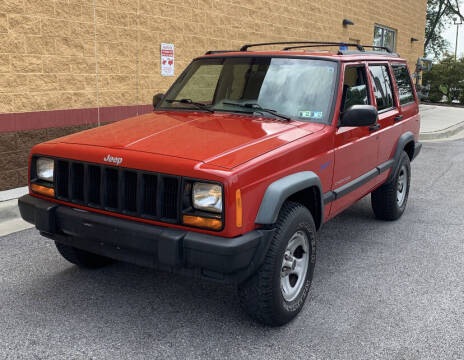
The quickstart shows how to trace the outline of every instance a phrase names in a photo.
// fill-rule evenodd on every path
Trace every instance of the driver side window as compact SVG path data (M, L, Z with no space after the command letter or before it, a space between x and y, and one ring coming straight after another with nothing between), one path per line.
M367 80L366 71L364 66L354 66L345 68L343 89L342 102L342 106L341 110L342 112L354 105L370 105L370 100L368 94L368 87Z

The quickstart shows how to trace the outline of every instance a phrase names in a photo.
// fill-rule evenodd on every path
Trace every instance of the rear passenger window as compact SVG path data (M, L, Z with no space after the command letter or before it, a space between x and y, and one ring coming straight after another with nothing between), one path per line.
M398 88L400 105L408 104L415 101L413 93L412 85L410 77L409 72L406 65L392 65L394 75Z
M369 68L373 84L372 83L377 104L378 111L391 108L393 107L393 95L392 86L389 74L388 67L385 65L370 65Z

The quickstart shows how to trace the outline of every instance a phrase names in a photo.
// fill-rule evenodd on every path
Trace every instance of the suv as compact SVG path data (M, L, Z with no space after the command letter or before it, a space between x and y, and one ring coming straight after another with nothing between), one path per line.
M160 94L154 96L154 112L46 142L33 147L30 158L29 181L30 194L18 199L22 217L35 225L42 235L55 241L57 249L65 259L79 266L96 269L116 259L144 266L237 285L241 305L256 320L269 325L282 325L294 318L302 308L310 288L315 265L317 232L323 224L369 193L375 217L385 220L396 220L404 213L408 197L411 173L410 163L420 151L418 101L405 60L388 51L366 51L365 46L342 43L298 42L279 51L247 51L253 46L288 44L284 43L244 45L239 51L211 51L193 60L164 96ZM310 48L336 45L341 50L315 50Z

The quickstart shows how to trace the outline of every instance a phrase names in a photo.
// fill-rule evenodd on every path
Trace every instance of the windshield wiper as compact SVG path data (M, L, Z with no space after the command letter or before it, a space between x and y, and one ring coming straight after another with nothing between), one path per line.
M171 103L176 103L189 104L194 106L199 109L208 111L212 113L214 113L215 112L211 109L210 109L208 105L202 103L191 101L193 100L185 98L183 99L178 100L174 99L167 99L166 102Z
M251 103L247 103L243 104L231 102L223 102L223 104L228 105L237 106L239 107L252 109L263 112L268 113L286 120L290 122L291 118L287 116L281 114L276 111L277 110L267 109L262 107L258 104Z

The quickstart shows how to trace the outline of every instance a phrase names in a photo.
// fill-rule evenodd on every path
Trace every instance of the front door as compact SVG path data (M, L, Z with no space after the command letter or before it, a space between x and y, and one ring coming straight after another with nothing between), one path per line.
M335 161L333 183L332 189L337 193L337 197L332 206L331 213L331 217L339 213L366 194L369 188L374 180L370 180L377 165L378 157L378 138L375 127L339 127L336 132L335 139ZM373 104L368 79L366 63L357 63L344 65L343 90L341 112L353 105L363 104L361 105Z

